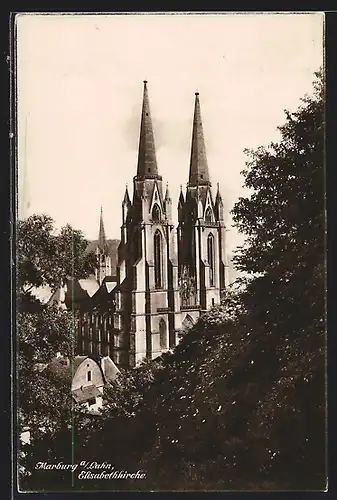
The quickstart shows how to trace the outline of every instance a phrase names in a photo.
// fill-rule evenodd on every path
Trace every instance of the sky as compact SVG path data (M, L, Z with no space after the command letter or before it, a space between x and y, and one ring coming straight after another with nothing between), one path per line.
M177 207L180 185L184 188L188 180L194 100L194 92L199 91L209 169L214 195L218 181L225 207L227 229L227 249L230 254L243 239L232 226L230 211L240 196L247 196L241 173L247 159L244 148L253 149L279 139L277 127L285 122L284 108L295 112L303 95L311 93L314 74L323 64L323 14L233 14L121 15L54 15L22 14L16 16L17 44L18 193L18 217L23 218L35 213L46 213L54 219L57 229L68 223L81 230L89 240L98 237L100 209L102 205L107 238L120 238L121 206L126 184L131 195L133 177L136 173L143 86L143 80L147 80L159 171L164 182L168 182L173 205Z

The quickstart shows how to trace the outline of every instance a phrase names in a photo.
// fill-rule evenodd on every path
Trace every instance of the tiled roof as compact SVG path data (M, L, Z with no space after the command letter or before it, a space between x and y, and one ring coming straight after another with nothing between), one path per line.
M106 276L103 281L104 283L109 282L117 282L117 276Z
M72 393L74 399L77 403L81 403L97 397L97 396L102 394L97 388L95 385L90 385L88 386L82 386L81 388L73 390Z
M109 277L105 277L101 285L96 291L92 298L91 302L91 306L95 306L103 303L102 301L106 300L106 299L110 300L111 295L109 295L113 289L117 286L117 277L115 276L107 276Z
M117 376L120 371L118 368L111 359L110 357L105 357L101 359L102 369L106 380L111 382L116 380Z
M89 277L91 278L77 280L82 290L86 291L87 293L90 297L94 295L98 289L99 287L99 285L96 280L95 277Z
M70 308L72 303L74 302L76 303L84 300L89 298L89 295L87 291L83 288L82 287L78 279L69 279L67 282L67 288L65 296L65 302L68 308Z

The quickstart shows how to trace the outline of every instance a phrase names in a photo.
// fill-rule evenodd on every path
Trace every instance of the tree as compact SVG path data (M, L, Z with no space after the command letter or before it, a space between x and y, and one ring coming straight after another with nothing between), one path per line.
M75 346L73 316L71 312L63 310L54 305L45 305L35 298L32 292L39 287L49 287L51 294L65 284L69 277L85 277L93 271L95 264L95 255L86 252L87 242L80 231L72 229L70 225L65 226L57 235L51 218L44 215L34 215L18 223L17 232L17 295L18 309L16 326L18 390L18 413L19 435L25 427L30 429L31 444L24 446L24 477L30 477L34 468L37 448L42 455L41 443L51 443L57 434L66 432L77 416L71 397L70 390L71 381L53 379L44 367L58 351L67 356L73 356Z
M324 254L324 98L322 77L318 73L313 96L305 97L300 108L294 113L286 112L286 124L280 128L281 138L279 143L247 152L249 158L244 174L246 187L252 191L249 196L240 199L233 209L234 220L239 230L247 235L246 242L236 255L236 265L248 275L245 288L237 292L227 289L222 305L204 314L186 334L171 354L143 365L125 374L107 391L106 406L99 424L92 424L90 434L78 432L78 457L85 459L85 452L102 460L109 458L129 470L144 469L147 474L147 480L118 487L151 490L190 490L323 489L325 485L325 277ZM92 483L94 488L101 488L103 484Z
M266 459L264 466L270 477L277 474L278 480L304 486L325 487L325 205L324 164L324 81L322 72L317 72L313 95L302 98L302 104L295 113L286 112L286 123L280 127L281 139L279 143L247 153L250 158L243 173L246 187L254 190L250 197L241 198L233 210L233 218L239 230L249 236L235 258L236 266L253 277L242 297L251 319L260 330L260 339L256 349L257 355L261 357L261 346L268 348L273 361L265 360L269 368L266 374L271 382L265 393L265 397L258 403L252 432L263 447ZM284 441L287 432L289 439Z
M322 74L316 73L317 79L314 83L314 94L302 99L302 104L295 113L286 112L286 123L279 128L282 140L278 143L272 143L269 148L261 147L256 151L245 150L249 158L244 171L245 187L253 190L253 195L238 200L232 212L236 227L247 236L244 244L235 258L236 267L245 273L266 275L280 279L282 283L286 283L297 273L305 272L307 264L314 267L320 266L324 260L325 195L324 172L324 84Z
M294 113L286 112L286 124L280 128L281 141L248 153L249 158L244 174L246 187L252 191L249 196L240 199L233 209L234 220L239 230L248 236L235 258L237 267L249 275L245 289L236 296L227 296L222 307L205 314L183 339L145 397L152 406L157 426L157 433L151 448L144 453L141 463L148 472L147 487L178 489L325 489L325 358L324 171L324 85L322 75L317 73L313 96L303 98L301 107Z
M93 252L86 252L89 243L83 236L83 232L73 229L69 224L62 228L59 234L55 232L53 219L46 215L33 215L28 218L18 222L17 231L17 290L21 311L27 300L31 299L31 291L35 288L48 286L54 291L64 285L69 277L76 278L84 278L94 271L96 264L96 259Z

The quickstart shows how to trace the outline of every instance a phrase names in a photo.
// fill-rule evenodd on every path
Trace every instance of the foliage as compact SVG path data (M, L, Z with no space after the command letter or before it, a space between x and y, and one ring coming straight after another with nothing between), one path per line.
M95 269L96 259L93 253L86 253L88 244L81 231L73 229L69 224L63 227L59 233L55 232L53 219L46 215L33 215L24 220L18 221L17 230L17 288L19 301L29 297L29 292L34 288L49 286L53 291L64 285L69 277L80 278L86 277Z
M81 232L73 229L67 224L57 235L55 231L52 219L44 215L34 215L18 223L17 234L17 287L18 309L16 325L17 373L18 399L17 397L19 436L24 428L30 429L31 444L20 446L22 479L23 485L28 477L31 482L36 460L41 462L41 457L37 458L36 452L42 453L41 443L52 442L56 435L67 432L74 420L82 418L81 409L74 408L68 380L55 380L44 367L58 352L71 357L74 352L74 329L72 313L61 309L55 305L44 305L31 293L38 287L49 287L51 294L64 284L69 276L85 277L92 271L95 260L93 254L86 254L87 243Z
M324 205L325 201L324 192L324 87L322 75L317 74L313 96L303 98L303 103L295 113L286 112L287 123L280 127L281 139L280 143L272 143L269 148L261 147L256 151L246 150L249 160L243 173L246 187L253 190L253 194L249 197L239 199L232 212L236 227L247 236L244 246L234 260L238 268L247 273L276 274L285 284L294 271L293 263L297 262L295 268L299 271L309 265L316 265L322 262L324 251L324 232L325 222Z
M281 142L270 147L247 152L250 158L244 173L246 187L252 190L251 195L238 201L233 210L234 220L239 230L247 235L246 242L235 257L237 267L249 275L245 289L237 295L227 296L222 307L204 315L183 339L153 389L145 397L151 399L156 417L157 433L151 448L144 453L141 462L148 472L148 482L144 487L173 489L325 489L325 349L324 180L324 109L322 76L317 74L314 96L305 98L297 113L286 112L286 124L280 128Z
M240 490L325 489L325 339L324 190L324 102L322 75L317 74L314 96L305 98L297 113L286 112L286 124L280 128L281 141L269 147L247 152L249 157L244 174L245 186L252 191L250 195L239 200L234 207L233 216L238 229L247 235L246 241L235 257L237 267L249 275L245 287L236 291L228 288L221 305L204 314L194 326L188 330L172 353L144 363L132 371L123 372L117 380L105 393L105 404L100 420L91 421L76 430L75 460L87 460L93 457L99 461L107 460L119 469L146 470L147 480L114 484L110 489L179 490ZM90 487L95 489L106 488L102 482L90 482Z

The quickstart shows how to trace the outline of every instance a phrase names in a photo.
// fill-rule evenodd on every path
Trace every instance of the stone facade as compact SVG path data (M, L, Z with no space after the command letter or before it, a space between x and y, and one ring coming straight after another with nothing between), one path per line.
M158 170L147 86L144 81L144 89L137 171L133 181L133 191L131 199L127 187L122 204L121 242L118 249L117 278L110 278L106 259L104 226L101 213L99 244L96 251L99 264L96 278L100 285L99 290L86 302L78 307L76 315L79 353L98 357L108 355L120 366L135 366L145 358L153 359L177 344L180 332L191 326L202 313L219 303L227 282L227 268L225 258L225 227L223 215L223 205L219 189L213 201L201 117L199 94L195 95L195 100L189 180L185 195L181 190L178 206L178 228L174 227L172 220L172 202L168 187L163 188L163 180Z

